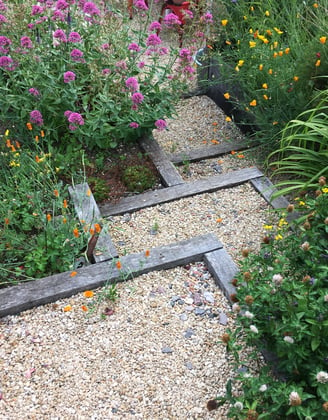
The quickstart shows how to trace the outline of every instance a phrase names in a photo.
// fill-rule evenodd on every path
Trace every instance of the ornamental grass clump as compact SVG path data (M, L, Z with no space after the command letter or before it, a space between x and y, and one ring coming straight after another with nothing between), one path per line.
M218 397L216 404L230 402L229 418L244 419L249 418L250 410L259 419L326 419L328 415L328 238L328 185L325 177L320 177L315 188L305 192L281 214L277 225L265 225L265 232L260 251L255 254L247 252L241 264L240 272L233 282L237 290L232 308L236 315L236 331L227 331L222 340L233 357L235 368L235 377L228 381L226 395Z
M244 113L245 124L250 124L257 129L256 140L262 144L265 150L275 150L279 145L279 134L288 122L307 109L317 90L327 89L327 80L328 66L328 44L327 40L328 28L327 14L328 10L328 0L317 2L292 0L287 2L268 0L263 1L223 0L226 10L222 13L220 25L212 41L213 53L218 62L223 82L231 89L226 91L235 107Z
M33 130L42 129L46 131L47 141L58 148L81 144L89 149L100 148L114 148L120 143L132 141L156 128L165 129L165 119L174 114L174 105L180 94L188 89L188 82L193 76L192 53L204 39L204 32L194 39L195 44L188 53L186 49L181 53L178 48L166 48L157 34L158 22L151 22L151 14L145 2L136 2L132 26L125 9L110 10L107 2L97 1L93 2L59 0L55 2L1 2L0 37L0 93L1 121L5 128L15 127L15 133L22 139L28 136L26 124L33 124ZM204 28L210 22L198 16L199 27ZM161 58L166 57L165 64Z

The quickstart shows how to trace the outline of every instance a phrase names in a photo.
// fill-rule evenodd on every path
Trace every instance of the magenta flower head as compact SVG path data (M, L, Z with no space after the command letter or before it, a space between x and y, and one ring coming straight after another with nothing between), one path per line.
M63 10L68 9L69 5L69 3L64 0L57 0L56 5L56 9L61 10Z
M131 122L129 125L129 127L133 128L134 129L138 128L139 126L139 124L135 122Z
M41 112L37 110L34 110L30 112L30 122L39 126L42 126L43 124L43 118Z
M154 21L149 25L148 30L149 32L160 30L161 30L161 25L158 21Z
M10 48L9 48L12 43L12 41L8 38L5 36L0 36L0 53L8 54L7 53L9 52Z
M167 124L165 120L161 119L160 119L155 122L155 127L160 131L161 131L167 128Z
M13 60L11 57L7 56L1 56L0 59L0 68L2 68L9 71L12 71L16 69L17 65Z
M85 2L84 6L83 7L83 11L85 14L92 15L100 15L100 12L96 5L92 2Z
M6 23L7 21L7 19L4 15L0 14L0 25L2 23Z
M208 12L206 13L202 16L201 15L200 21L202 22L209 23L213 23L213 17L211 13Z
M59 10L55 10L51 18L51 20L56 21L56 20L64 22L65 21L65 17L64 13Z
M134 105L140 104L144 100L144 96L139 92L135 92L132 96L131 98Z
M38 5L34 5L33 4L32 9L31 15L33 16L42 14L44 11L44 7Z
M34 88L30 88L29 91L30 94L36 97L39 97L40 96L40 92L36 89Z
M69 124L69 128L71 131L75 131L78 127L78 125L84 125L84 120L81 114L68 110L64 112L64 116L66 116L68 120Z
M112 71L108 68L104 68L102 71L102 74L105 75L112 73L110 72Z
M31 39L27 36L23 36L22 38L21 36L20 43L23 48L27 48L29 49L33 48L33 45Z
M71 58L75 61L79 62L83 61L83 52L78 49L73 49L70 54Z
M131 91L136 92L139 88L139 84L136 78L132 77L130 77L125 81L126 87L128 87Z
M148 10L148 7L145 1L143 0L136 0L134 1L134 5L137 9L144 10Z
M71 32L68 37L68 41L74 43L78 43L82 41L81 36L80 37L79 33L75 32Z
M76 76L74 72L68 71L66 73L65 71L63 78L64 76L64 83L69 83L75 80L76 78Z
M173 13L170 13L165 16L163 21L165 25L170 27L176 25L181 25L182 23L179 19L177 15Z
M132 43L128 46L128 50L138 52L140 51L140 46L136 43L132 42L134 43Z
M162 41L161 40L157 35L153 33L148 36L146 43L147 46L153 46L160 45Z
M54 30L53 37L55 38L62 42L67 42L67 38L65 32L63 30L59 29L58 28L55 32Z

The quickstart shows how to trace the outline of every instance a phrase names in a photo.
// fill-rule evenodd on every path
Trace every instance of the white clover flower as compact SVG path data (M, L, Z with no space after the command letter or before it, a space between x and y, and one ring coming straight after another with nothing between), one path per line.
M237 401L236 403L235 401L234 408L235 408L241 411L242 409L243 411L243 403L239 401Z
M258 330L256 326L255 325L251 325L250 328L250 329L253 333L258 334L259 331Z
M288 336L288 335L284 337L284 341L288 343L292 344L294 343L294 339L290 336Z
M248 311L245 311L244 315L245 317L250 319L254 318L254 314Z
M282 282L283 278L280 274L276 274L275 275L274 274L272 278L273 282L277 285L280 285Z
M328 372L322 371L320 371L316 376L317 381L320 383L327 383L328 381Z
M297 406L301 405L302 401L299 395L296 391L292 391L289 396L289 405L293 406Z
M268 388L266 384L262 384L259 389L260 392L265 392Z

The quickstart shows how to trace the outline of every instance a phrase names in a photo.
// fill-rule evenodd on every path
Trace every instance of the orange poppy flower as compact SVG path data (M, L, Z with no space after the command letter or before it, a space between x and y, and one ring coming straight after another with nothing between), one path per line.
M73 233L74 237L78 238L79 236L79 232L77 228L76 227L73 231Z
M82 304L81 309L86 312L88 311L88 307L84 305L83 306Z
M94 292L90 290L86 290L83 294L85 298L92 298L94 296Z
M148 250L145 251L145 256L148 257L150 256L150 251Z
M120 261L119 260L116 262L116 266L119 271L122 267L122 265Z
M68 312L72 310L72 306L70 305L68 305L64 307L63 310L64 312Z
M96 233L100 234L99 233L101 232L101 228L100 224L96 223L95 222L94 226Z
M73 277L77 275L77 272L76 271L72 271L70 275L70 277Z

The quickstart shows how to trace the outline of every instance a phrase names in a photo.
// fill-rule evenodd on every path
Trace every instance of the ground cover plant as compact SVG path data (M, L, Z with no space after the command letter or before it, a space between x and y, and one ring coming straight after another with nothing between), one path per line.
M235 377L227 382L227 394L208 404L230 402L229 418L244 419L326 419L328 411L328 345L326 338L328 333L328 189L325 176L320 178L315 191L311 188L284 211L276 225L266 225L261 250L256 254L244 249L240 272L233 281L237 291L232 297L234 303L232 308L236 315L236 330L225 333L222 338L233 361L235 368ZM261 352L266 356L266 364L260 356ZM243 351L245 343L250 351ZM287 221L296 212L297 217Z
M326 18L328 11L328 1L324 0L318 2L293 0L288 2L267 0L263 1L224 0L225 10L221 14L221 19L213 36L213 41L209 42L211 54L218 62L222 78L229 87L224 94L238 108L250 115L247 119L257 127L256 140L260 142L265 152L279 149L280 133L287 123L309 108L309 102L313 100L319 90L327 89L328 59L328 45L327 41L328 23ZM311 108L317 105L312 103Z

